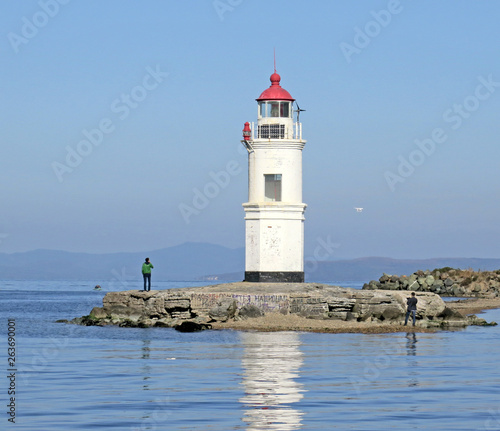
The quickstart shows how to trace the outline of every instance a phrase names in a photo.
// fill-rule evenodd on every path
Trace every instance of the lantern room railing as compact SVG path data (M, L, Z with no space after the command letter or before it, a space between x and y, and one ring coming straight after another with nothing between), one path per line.
M255 128L255 124L250 122L251 136L251 140L260 139L285 139L302 140L302 123L297 122L293 123L293 126L291 130L287 128L285 124L262 124Z

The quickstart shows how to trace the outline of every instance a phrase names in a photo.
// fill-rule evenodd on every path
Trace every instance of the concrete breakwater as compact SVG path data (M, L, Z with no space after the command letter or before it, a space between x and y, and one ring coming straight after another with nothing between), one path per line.
M402 276L396 275L383 274L378 281L373 280L363 286L364 290L407 290L419 292L432 292L444 296L464 297L493 298L500 296L500 270L496 271L478 271L447 268L436 269L432 271L417 271L409 276L403 275Z
M400 326L404 320L408 292L387 290L359 290L315 283L253 283L240 282L192 288L181 288L147 292L134 290L107 293L103 299L103 307L94 307L88 316L73 319L72 323L87 325L113 325L143 327L176 327L185 322L206 326L214 322L225 322L250 319L270 314L286 316L294 315L314 319L380 323ZM459 313L448 308L438 294L427 292L418 292L417 326L425 328L450 327L462 327L472 324L485 324L483 320L473 316L464 317Z

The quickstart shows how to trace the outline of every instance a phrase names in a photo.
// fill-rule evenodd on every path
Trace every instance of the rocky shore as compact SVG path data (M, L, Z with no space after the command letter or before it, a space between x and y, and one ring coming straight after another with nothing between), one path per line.
M86 325L113 325L135 327L173 327L180 330L189 331L212 328L216 329L229 328L244 330L297 330L323 332L396 332L406 329L402 325L405 317L407 292L395 290L360 290L315 283L252 283L240 282L192 288L173 289L147 292L135 290L107 293L103 299L103 306L93 308L89 315L73 319L71 323ZM474 315L468 316L446 305L437 293L418 291L417 331L427 331L442 328L462 328L469 325L484 325L488 323Z
M396 275L383 274L378 281L373 280L363 286L364 290L403 290L419 292L432 292L442 296L486 298L495 298L500 297L500 270L496 271L478 271L454 269L447 267L430 271L417 271L409 276L403 275L402 276Z

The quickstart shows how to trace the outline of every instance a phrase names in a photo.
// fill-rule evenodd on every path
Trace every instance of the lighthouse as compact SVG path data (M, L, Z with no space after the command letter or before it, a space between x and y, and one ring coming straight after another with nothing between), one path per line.
M243 204L245 215L245 282L304 282L304 214L306 206L302 201L302 151L306 142L302 137L302 128L297 111L297 121L294 123L293 97L280 85L281 77L275 71L270 78L271 84L257 99L258 110L257 127L253 123L248 122L244 125L242 142L248 152L248 202Z

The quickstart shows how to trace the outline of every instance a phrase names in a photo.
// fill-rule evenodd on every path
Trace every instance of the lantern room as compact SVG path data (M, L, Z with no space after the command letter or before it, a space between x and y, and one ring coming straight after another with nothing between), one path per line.
M294 100L288 91L282 88L280 84L281 79L280 75L275 72L270 76L271 86L262 92L260 96L256 99L258 103L258 120L257 135L254 139L297 139L299 132L299 124L293 122L293 104Z

